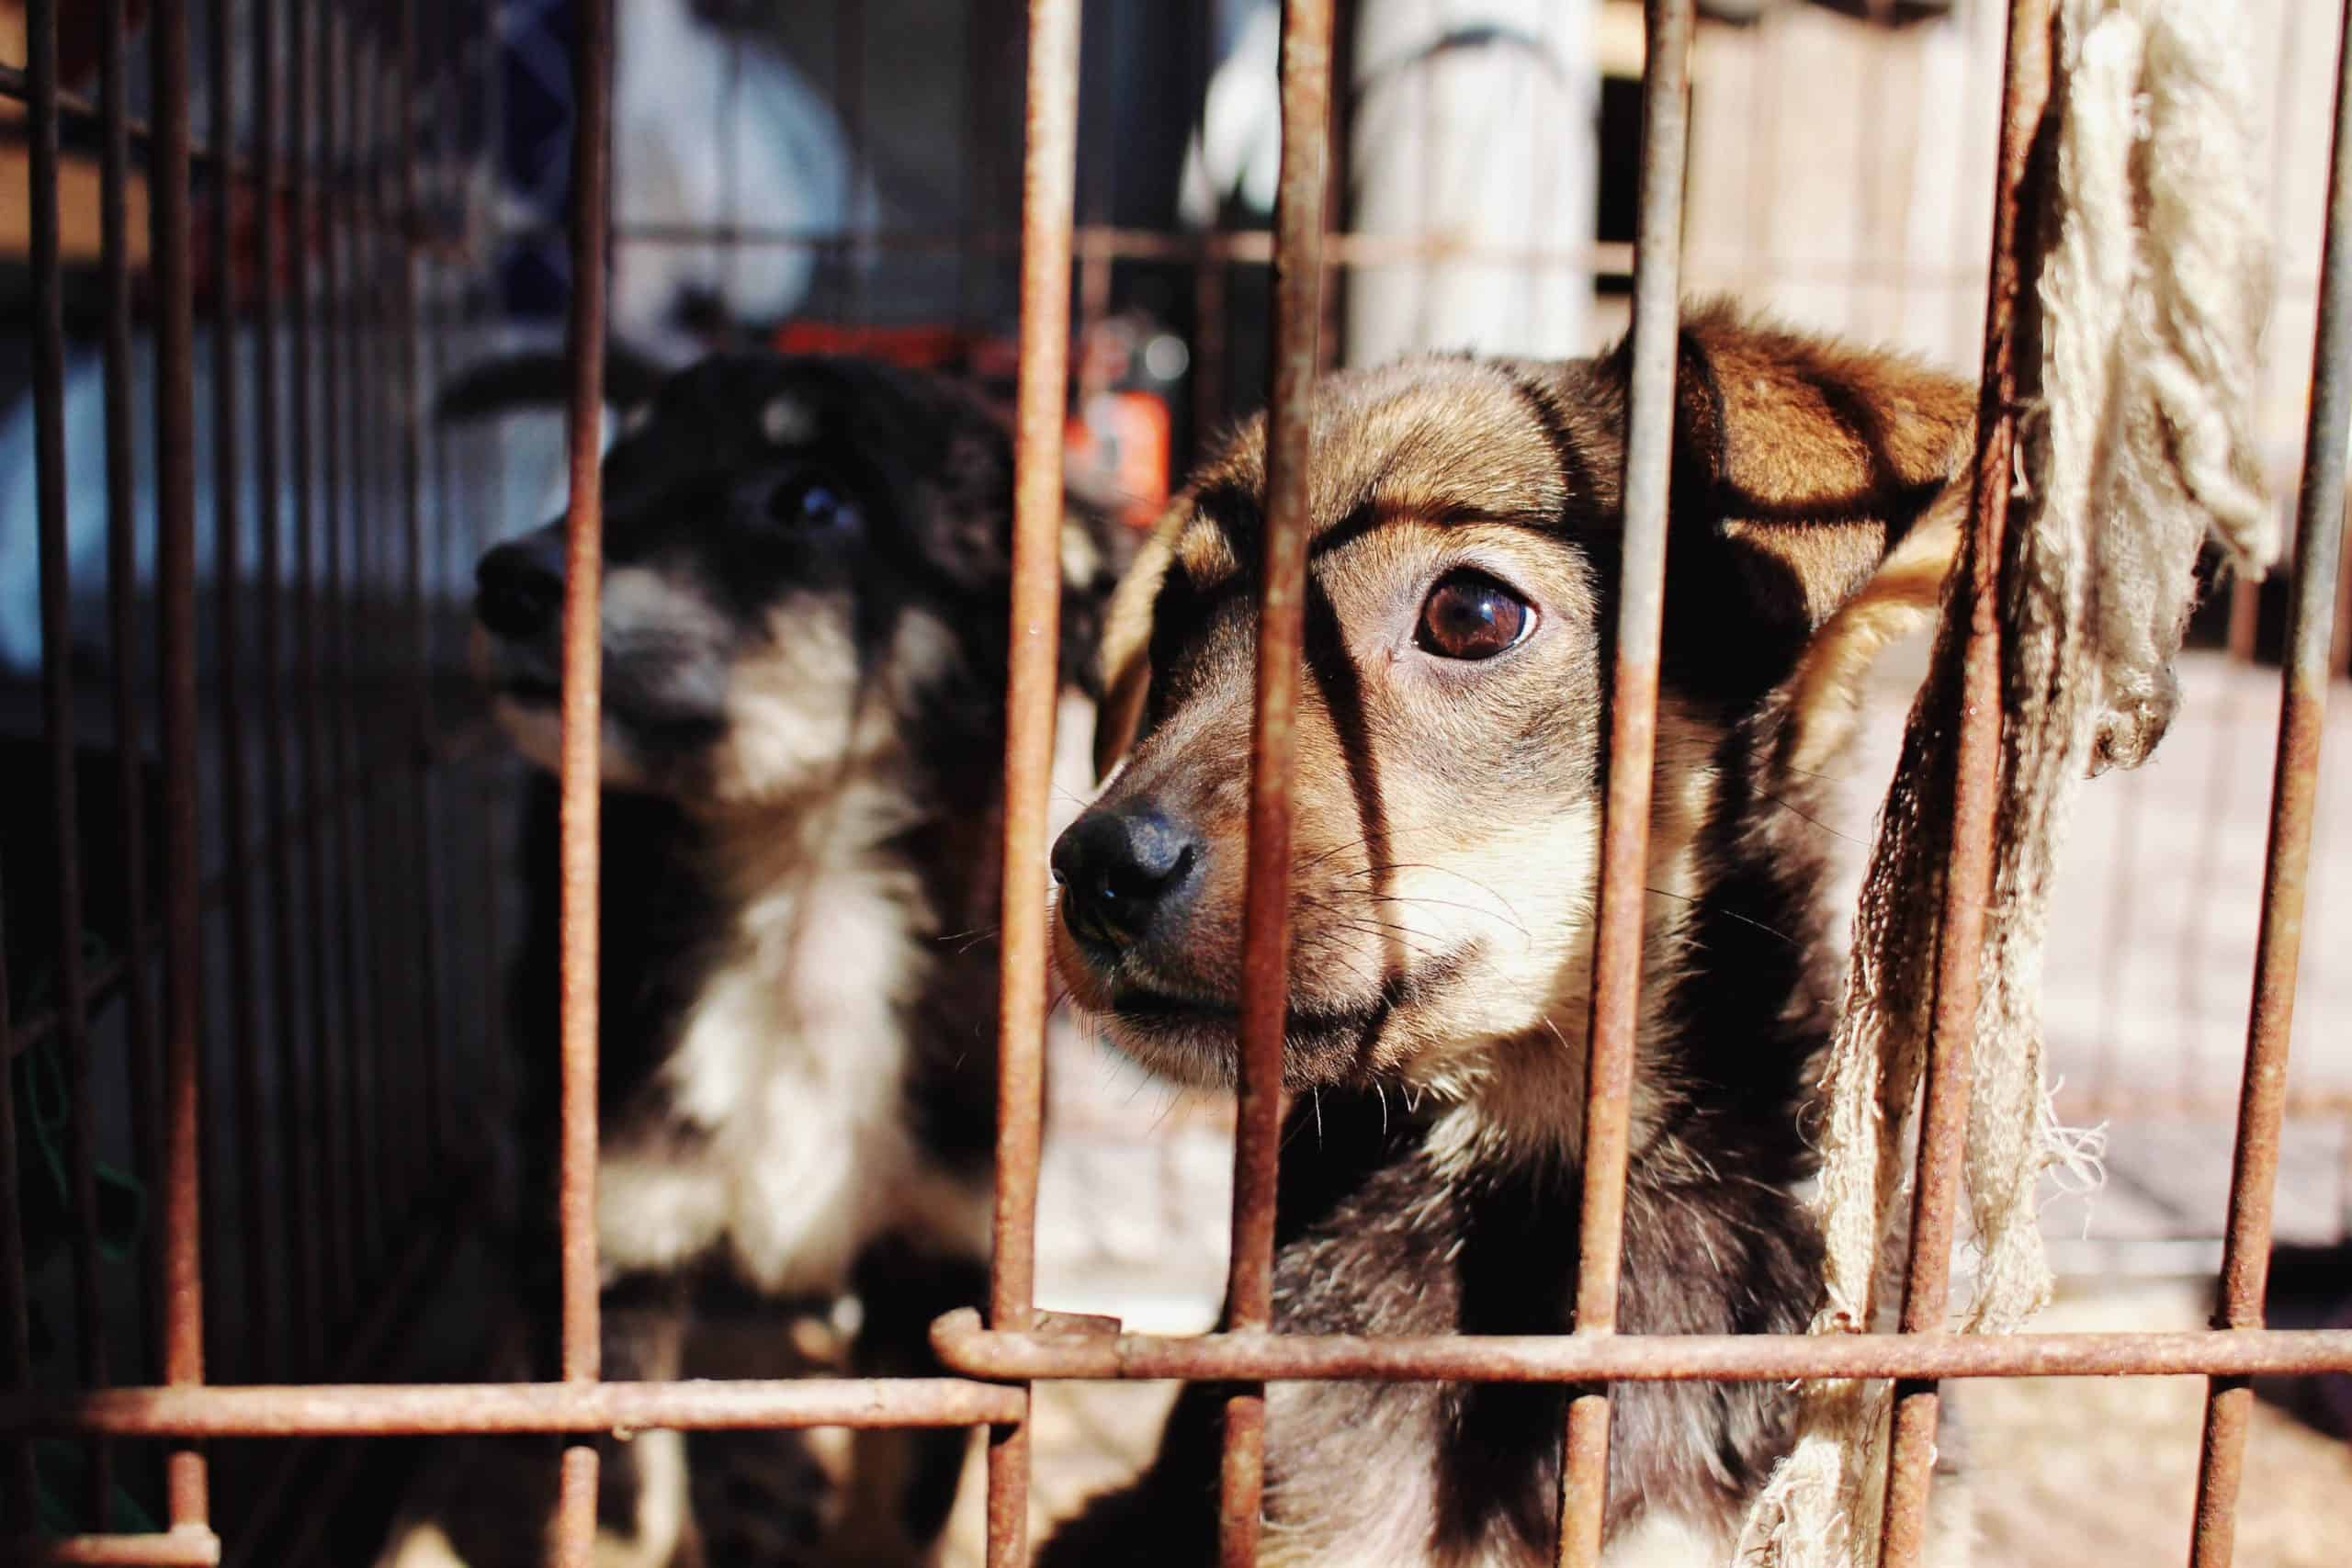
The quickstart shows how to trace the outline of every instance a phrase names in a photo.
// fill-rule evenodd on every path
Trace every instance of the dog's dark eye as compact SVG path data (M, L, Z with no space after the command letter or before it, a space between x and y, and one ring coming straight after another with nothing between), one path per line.
M1494 657L1519 644L1532 629L1536 620L1532 608L1502 583L1479 572L1464 570L1449 575L1437 584L1423 605L1416 635L1417 646L1442 658L1474 660Z
M835 489L816 479L790 480L779 486L771 495L768 509L771 519L794 530L833 531L854 526L859 515L856 507Z

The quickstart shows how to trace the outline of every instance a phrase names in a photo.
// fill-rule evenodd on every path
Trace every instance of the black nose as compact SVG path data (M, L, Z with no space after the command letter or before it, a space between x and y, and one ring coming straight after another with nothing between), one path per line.
M1090 810L1061 834L1050 856L1053 874L1063 887L1064 911L1073 933L1091 946L1124 948L1141 937L1155 913L1165 908L1190 882L1198 857L1193 834L1147 801L1116 808Z
M536 637L548 632L560 618L564 591L565 547L560 531L545 528L492 548L478 563L476 615L489 631L517 641Z

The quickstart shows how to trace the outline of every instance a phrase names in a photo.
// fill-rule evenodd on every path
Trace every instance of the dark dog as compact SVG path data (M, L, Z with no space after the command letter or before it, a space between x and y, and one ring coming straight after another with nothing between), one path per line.
M1565 364L1428 360L1333 378L1315 398L1306 684L1299 715L1286 1085L1296 1099L1283 1141L1275 1300L1279 1329L1351 1335L1565 1333L1573 1327L1585 1046L1618 547L1627 363L1623 354ZM1850 734L1860 673L1878 647L1933 612L1963 509L1972 399L1963 386L1908 365L1751 325L1718 310L1688 320L1680 351L1665 644L1620 1323L1628 1333L1799 1332L1817 1300L1817 1240L1793 1190L1812 1168L1800 1115L1831 1021L1839 953L1825 929L1824 776ZM1171 1077L1218 1084L1233 1077L1265 437L1256 423L1197 476L1118 593L1108 622L1102 756L1125 764L1055 848L1061 973L1123 1049ZM1530 1565L1551 1561L1566 1391L1553 1386L1310 1383L1271 1390L1264 1563ZM1641 1382L1615 1389L1607 1561L1690 1565L1727 1561L1741 1512L1788 1444L1792 1393L1781 1384ZM1040 1561L1058 1567L1214 1562L1218 1392L1193 1388L1178 1404L1153 1467L1057 1532Z
M857 1303L844 1370L864 1374L923 1371L930 1319L984 1294L991 1183L997 973L997 856L1010 609L1012 457L1003 423L954 384L867 362L718 357L672 378L635 411L605 463L599 1244L606 1275L605 1376L651 1379L707 1372L713 1327L786 1355L786 1303ZM952 1505L965 1433L906 1438L886 1461L864 1453L854 1487L882 1518L851 1519L785 1434L658 1434L607 1447L601 1516L616 1562L799 1562L817 1537L850 1531L880 1561L919 1561ZM489 552L478 571L481 648L502 724L525 752L552 770L558 751L564 530L560 521ZM535 906L514 991L516 1037L530 1069L534 1213L554 1190L559 869L553 784L541 782L532 803L526 870ZM1114 577L1111 525L1077 508L1064 532L1064 659L1073 685L1092 667L1093 628ZM551 1340L552 1276L543 1271L529 1321Z

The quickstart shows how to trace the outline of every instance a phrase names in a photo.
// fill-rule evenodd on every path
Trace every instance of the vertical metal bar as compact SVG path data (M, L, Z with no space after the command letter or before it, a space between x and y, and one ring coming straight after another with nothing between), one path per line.
M239 1190L242 1231L234 1247L243 1265L244 1322L234 1325L234 1338L254 1357L267 1353L280 1339L276 1303L267 1288L270 1245L261 1156L265 1101L264 1060L254 994L257 960L247 866L245 700L238 685L243 643L238 453L235 218L240 181L230 176L224 164L233 148L236 41L231 0L210 0L212 135L215 154L213 263L213 389L216 671L226 853L222 874L230 942L231 1049L237 1062L238 1134L231 1149L219 1150L214 1169L234 1151L243 1161ZM257 1360L245 1361L247 1379L260 1381ZM267 191L247 186L266 204ZM216 1318L215 1332L230 1325Z
M1096 370L1095 338L1111 308L1114 260L1109 247L1091 243L1079 254L1077 315L1075 336L1077 413L1083 420L1088 400L1107 389ZM1107 15L1097 12L1103 26L1094 43L1103 69L1091 81L1081 53L1080 67L1080 126L1099 146L1115 145L1118 128L1114 115L1124 7L1110 7ZM1081 166L1086 176L1080 211L1073 216L1090 231L1114 229L1117 158L1106 152Z
M482 1046L487 1058L486 1086L496 1101L504 1104L511 1089L513 1068L496 966L505 951L502 896L505 869L499 829L507 800L494 774L485 774L476 800L481 821L483 878L481 906L483 950L490 957L483 969L484 1020ZM484 136L492 153L504 104L500 69L499 0L485 0L481 8ZM468 290L465 310L470 343L495 340L503 298L497 287L494 242L486 250L488 279ZM505 492L506 460L503 436L494 427L477 438L477 451L484 456L482 481L476 487L482 495L502 499ZM474 508L469 529L470 553L474 559L490 545L500 502Z
M1325 237L1344 231L1347 226L1357 19L1355 0L1335 0L1325 134L1327 166L1324 182L1328 195L1321 219ZM1317 359L1317 374L1330 371L1339 362L1344 347L1344 310L1352 274L1327 259L1321 262L1317 296L1320 319Z
M293 1087L300 1115L288 1133L328 1153L334 1035L324 851L327 840L322 626L324 617L316 559L321 516L312 463L317 322L311 254L323 222L319 196L324 183L323 90L325 33L316 4L292 0L291 99L298 129L292 211L294 235L290 262L295 305L291 347L293 481L297 689L301 704L301 803L306 966L309 976L308 1046L298 1058L305 1069ZM353 1300L348 1170L343 1160L322 1159L314 1196L299 1192L297 1201L311 1210L305 1232L318 1246L306 1260L316 1310L303 1324L305 1365L316 1371L327 1364L327 1325ZM323 350L331 372L334 346L329 332ZM334 481L332 464L322 464L329 485ZM332 448L333 419L325 438Z
M2352 678L2352 553L2346 553L2338 576L2335 599L2335 631L2327 663L2330 670L2338 674ZM2347 528L2352 528L2352 519L2347 519Z
M2254 662L2258 630L2260 590L2258 583L2242 577L2233 577L2229 587L2229 612L2226 626L2226 647L2233 660L2241 663Z
M1204 246L1193 253L1194 330L1191 369L1193 400L1191 445L1195 454L1205 450L1210 436L1226 417L1227 328L1227 268L1224 258ZM1204 101L1216 67L1216 7L1202 6L1194 34L1196 101Z
M415 161L417 93L415 0L399 0L395 22L395 83L390 120L395 164L390 241L393 248L394 389L402 523L402 604L408 671L406 744L401 770L408 787L406 875L411 879L411 939L419 985L413 1000L414 1032L407 1043L417 1070L401 1077L414 1089L403 1094L403 1187L420 1194L429 1181L435 1118L441 1100L441 975L432 869L435 857L426 764L432 739L424 592L424 552L422 511L423 468L416 245L420 235Z
M569 426L570 468L561 704L560 818L561 1150L559 1213L561 1242L561 1372L567 1382L594 1382L601 1373L596 1235L599 810L601 513L601 443L605 313L605 249L609 218L609 102L612 48L610 0L579 0L574 59L571 308L567 347L571 378ZM594 1526L597 1456L594 1447L577 1443L563 1451L555 1545L558 1568L590 1568Z
M11 1003L4 945L0 945L0 1355L5 1355L8 1390L29 1392L31 1385L28 1307L26 1290L12 1065L16 1055L11 1027ZM35 1520L37 1493L29 1434L10 1433L0 1445L0 1464L6 1467L6 1495L12 1518ZM6 917L5 888L0 886L0 926Z
M1615 1332L1640 969L1667 544L1667 515L1679 339L1682 196L1688 139L1688 68L1693 21L1692 0L1649 0L1645 6L1644 103L1629 408L1623 486L1623 547L1581 1155L1582 1182L1575 1333L1594 1337ZM1571 1396L1565 1430L1557 1557L1564 1565L1598 1563L1605 1518L1611 1404L1605 1388Z
M373 1233L374 1201L367 1159L360 1082L365 1049L360 897L350 822L356 768L351 714L358 700L345 562L346 527L356 531L356 499L361 469L356 436L347 449L345 433L358 426L352 382L357 375L354 299L357 291L346 245L352 226L354 23L348 13L330 6L322 17L325 55L320 78L323 170L320 207L322 255L324 404L322 608L328 688L328 775L316 822L329 852L328 880L340 894L334 914L319 913L330 934L339 982L339 1029L333 1057L329 1142L347 1207L334 1230L346 1292L336 1306L338 1323L356 1302Z
M386 672L386 595L394 578L385 566L388 461L385 276L381 186L384 92L380 6L368 6L356 20L353 181L350 230L354 254L355 504L352 554L356 642L354 701L375 712ZM367 1134L376 1201L376 1220L366 1273L371 1282L390 1256L399 1204L395 1101L397 1046L406 1037L401 1015L407 986L391 984L398 960L397 876L397 781L386 776L397 767L396 722L354 725L355 772L348 783L356 815L363 916L361 960L368 979L370 1049L366 1090L357 1106Z
M2292 585L2261 916L2215 1328L2261 1327L2271 1241L2272 1213L2310 854L2316 810L2336 581L2345 523L2347 420L2352 418L2352 50L2339 32L2335 123L2303 475L2299 499ZM2190 1568L2224 1568L2233 1560L2236 1506L2253 1393L2249 1379L2216 1377L2210 1382L2202 1439ZM2352 33L2352 0L2346 0L2342 27Z
M190 271L188 48L186 0L154 0L150 22L153 128L149 173L157 322L155 356L163 775L164 790L165 1123L164 1127L165 1381L175 1387L200 1384L205 1380L200 1217L200 874L198 842L192 358L193 307ZM172 1449L166 1461L169 1518L175 1529L199 1527L209 1522L206 1458L192 1443Z
M1225 1312L1232 1331L1265 1330L1272 1325L1274 1222L1290 947L1291 796L1306 581L1310 403L1317 366L1333 28L1333 0L1285 0L1280 53L1281 156L1276 209L1273 285L1275 321L1267 432L1267 489L1250 772L1232 1247ZM1264 1468L1265 1398L1262 1382L1236 1389L1227 1399L1219 1505L1219 1560L1230 1568L1257 1562Z
M57 26L56 0L32 0L26 11L28 73L30 265L33 300L32 356L43 708L52 802L51 831L56 879L56 1008L70 1080L68 1159L72 1208L72 1255L79 1377L86 1389L104 1386L107 1372L96 1230L95 1115L83 953L85 928L82 892L64 448L62 304L61 288ZM90 1443L88 1515L104 1529L112 1486L111 1455L106 1444Z
M835 0L835 103L853 153L853 167L871 171L875 164L866 125L865 20L863 0ZM848 270L845 291L846 315L851 321L863 324L868 317L867 293L875 254L868 242L875 218L854 176L847 193L848 232L842 253Z
M150 1191L161 1188L163 1170L163 1107L148 953L149 902L143 747L138 690L142 621L138 602L131 342L131 288L128 212L129 131L125 0L101 0L101 261L106 305L102 363L107 502L107 582L111 653L112 718L124 906L132 915L124 924L123 956L133 1130L138 1172ZM143 1324L149 1335L146 1375L160 1378L163 1342L164 1261L161 1226L149 1225L142 1255Z
M255 178L260 203L256 219L257 299L255 303L259 639L263 795L274 1032L279 1113L275 1139L283 1210L285 1296L291 1330L272 1349L266 1364L281 1380L303 1366L301 1339L320 1308L316 1266L315 1184L297 1164L305 1148L304 1089L309 1077L299 1032L288 795L283 620L285 596L281 529L280 270L284 263L279 217L284 175L282 139L286 85L278 68L279 0L256 0L253 38L258 65Z
M977 317L983 238L991 233L992 210L985 197L992 190L992 164L986 143L992 125L983 110L988 76L983 68L983 56L989 33L987 6L975 1L963 6L959 43L962 65L959 112L962 138L959 152L958 189L959 193L956 322L960 333L977 336Z
M2052 0L2012 0L2007 50L1971 512L1957 611L1966 609L1968 631L1962 652L1951 846L1940 915L1906 1271L1898 1327L1911 1335L1940 1332L1946 1316L1975 1037L1984 908L1992 885L2002 706L2000 587L2008 509L2016 503L2011 466L2018 411L2041 395L2038 359L2016 354L2022 297L2039 273L2031 219L2040 188L2032 152L2052 84ZM1881 1545L1883 1568L1909 1568L1922 1560L1941 1400L1934 1381L1905 1380L1896 1384Z
M464 34L459 31L463 0L442 0L428 35L442 39L435 93L436 112L431 202L437 225L455 182L463 82ZM423 388L438 386L460 313L455 292L462 286L459 267L437 260L435 247L446 235L421 231L416 237L425 245L422 272L425 315L417 373ZM442 998L436 995L435 1024L427 1070L425 1148L428 1166L449 1152L454 1098L448 1090L451 1042ZM447 432L433 432L430 480L433 500L433 543L437 570L446 573L456 545L451 439ZM424 828L429 851L421 896L435 912L448 907L440 895L438 851L458 824L446 818L436 829L428 794ZM431 604L420 611L420 634L427 652L420 663L420 679L428 682L440 652L431 634ZM413 389L410 406L420 433L427 427L424 399ZM495 949L485 943L475 959L486 975L496 971ZM437 727L428 690L421 719L430 739ZM428 939L440 945L441 923L430 921ZM412 190L409 205L413 221L421 221Z
M1041 1155L1047 948L1045 886L1058 646L1059 549L1069 343L1071 230L1074 217L1080 0L1029 0L1021 259L1013 564L1004 784L997 1139L989 1320L1000 1330L1025 1330L1032 1325L1037 1188ZM1020 1568L1026 1563L1031 1436L1025 1421L991 1427L988 1449L987 1560L989 1568Z
M380 378L377 372L375 242L369 179L374 166L373 119L377 103L372 5L354 5L345 16L342 59L345 83L342 157L337 177L345 266L340 327L346 344L349 477L344 499L341 571L337 574L343 692L337 704L339 754L335 818L345 837L345 932L356 1022L347 1056L346 1149L361 1169L357 1188L365 1198L356 1249L363 1292L386 1255L393 1194L384 1168L385 1128L381 1118L390 1025L386 1015L388 989L381 951L385 921L382 896L382 835L372 819L380 784L371 727L360 718L368 709L379 640L370 553L379 493Z
M396 6L383 2L370 8L362 59L363 103L359 235L367 266L362 322L366 348L364 390L369 475L359 553L368 634L364 671L373 701L388 721L372 726L374 757L362 759L361 818L368 848L370 972L374 978L375 1026L368 1117L373 1137L381 1207L375 1269L386 1269L397 1256L397 1227L405 1216L410 1089L404 1057L421 1040L422 995L412 980L414 940L408 893L416 855L404 840L413 759L409 745L408 684L397 672L405 540L400 513L402 414L399 407L398 276L407 258L392 214L397 167L391 146L400 118Z

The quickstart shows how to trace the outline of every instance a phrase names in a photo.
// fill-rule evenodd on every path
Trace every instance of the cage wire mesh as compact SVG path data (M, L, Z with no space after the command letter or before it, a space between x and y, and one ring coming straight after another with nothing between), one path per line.
M469 365L565 343L582 10L572 0L410 0L403 5L0 3L0 904L23 1352L17 1385L36 1393L196 1381L221 1383L422 1382L479 1376L482 1194L517 1204L505 1044L518 771L492 735L466 668L471 565L491 542L563 510L561 409L463 425L431 416L437 391ZM1011 405L1020 305L1023 4L614 0L609 325L616 348L669 365L729 344L874 355L969 374ZM2049 1047L2067 1121L2109 1125L2107 1187L2049 1209L2071 1327L2192 1326L2220 1256L2258 909L2286 588L2216 583L2180 667L2187 702L2155 766L2104 781L2076 824L2047 964ZM1354 0L1337 8L1321 344L1326 365L1437 348L1575 355L1615 340L1630 321L1644 14L1627 0ZM1697 8L1682 231L1683 286L1974 374L1982 333L2007 8L1992 4L1719 4ZM1212 432L1261 401L1272 355L1277 6L1088 0L1079 35L1069 442L1146 520ZM1171 1335L1209 1328L1224 1289L1232 1179L1231 1104L1144 1079L1057 1009L1037 1234L1037 1302ZM2275 1323L2301 1327L2338 1314L2352 1189L2352 978L2324 956L2352 947L2352 784L2339 746L2324 766L2279 1176ZM2270 115L2263 169L2278 264L2261 418L2282 508L2301 471L2339 39L2333 7L2259 0L2243 17ZM209 1518L231 1562L364 1560L413 1452L327 1437L209 1444ZM208 1561L204 1481L186 1443L78 1437L69 1420L29 1440L3 1535L138 1537L115 1561ZM1035 1524L1143 1457L1163 1394L1114 1384L1037 1385ZM2174 1442L2152 1517L2089 1537L2026 1477L2005 1540L2031 1562L2184 1539L2194 1461ZM2280 1503L2241 1531L2245 1561L2320 1562L2286 1515L2343 1511L2343 1457L2271 1433ZM2046 1429L2045 1454L2144 1416L2076 1382L2051 1393L1971 1386L1995 1434ZM1833 835L1857 872L1917 666L1890 660ZM1091 787L1076 708L1057 758L1056 827ZM202 1344L173 1334L164 1298L201 1257ZM948 1550L981 1560L978 1458ZM201 1149L201 1232L171 1176ZM2352 705L2341 616L2327 728Z

